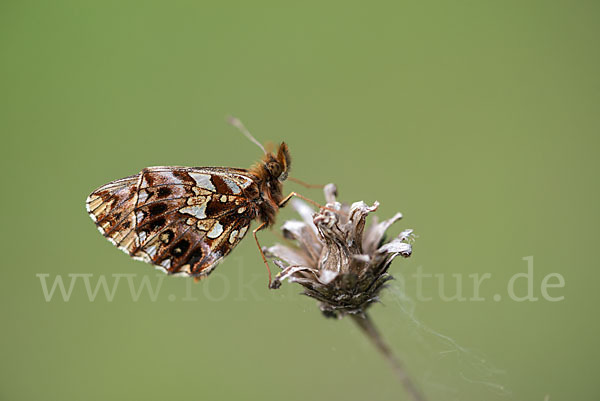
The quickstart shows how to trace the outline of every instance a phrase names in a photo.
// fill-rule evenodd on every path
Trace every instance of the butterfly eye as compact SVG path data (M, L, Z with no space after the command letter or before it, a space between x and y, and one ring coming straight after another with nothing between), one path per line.
M267 168L271 176L275 178L278 178L281 174L282 173L280 164L276 162L271 162L267 163Z

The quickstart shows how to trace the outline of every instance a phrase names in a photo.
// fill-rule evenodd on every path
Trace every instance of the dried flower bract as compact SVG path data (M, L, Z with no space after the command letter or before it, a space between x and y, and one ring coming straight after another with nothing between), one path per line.
M413 251L411 245L413 238L412 230L406 230L390 241L386 241L385 233L392 224L401 218L402 214L398 213L390 219L379 223L376 216L372 216L370 225L366 226L366 217L377 210L379 203L369 207L362 201L354 203L350 206L336 202L336 187L329 183L324 190L328 209L322 209L316 214L310 206L299 200L295 200L292 204L304 221L288 221L281 227L285 238L295 241L296 246L287 246L279 244L264 249L267 256L275 259L274 263L282 269L273 282L272 288L280 287L282 281L297 282L303 286L305 294L320 301L320 308L326 316L340 318L346 314L362 314L371 303L378 301L379 294L386 282L392 278L387 271L392 260L397 256L409 257Z

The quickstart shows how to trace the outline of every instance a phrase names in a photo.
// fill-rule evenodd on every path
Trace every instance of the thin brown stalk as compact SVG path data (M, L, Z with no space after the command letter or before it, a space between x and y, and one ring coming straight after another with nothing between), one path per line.
M356 323L389 363L390 363L397 377L413 401L426 401L425 398L407 373L402 363L394 354L382 337L369 316L365 313L361 314L354 314L350 315Z

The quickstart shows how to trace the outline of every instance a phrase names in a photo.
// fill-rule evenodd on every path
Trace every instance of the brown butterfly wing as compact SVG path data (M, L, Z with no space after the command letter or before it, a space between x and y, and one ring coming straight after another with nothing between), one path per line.
M144 170L139 174L109 183L93 192L87 199L88 211L101 233L117 246L135 258L153 264L171 274L179 273L199 277L208 275L220 260L228 254L246 234L252 220L256 217L258 190L255 177L246 170L222 168L153 167Z

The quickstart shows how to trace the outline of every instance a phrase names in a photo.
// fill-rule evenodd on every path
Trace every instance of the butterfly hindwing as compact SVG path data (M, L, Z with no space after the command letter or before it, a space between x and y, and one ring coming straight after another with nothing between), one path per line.
M136 187L139 180L139 174L111 182L99 188L88 196L86 203L87 210L100 232L110 241L124 251L128 252L127 245L136 240L135 229L135 222L132 210L134 209L137 196Z
M102 233L117 246L135 258L158 266L171 274L178 273L200 277L209 274L217 263L232 250L246 233L252 220L256 217L256 205L252 202L258 195L258 190L252 175L245 170L222 168L153 167L145 169L137 175L114 181L93 192L87 200L88 211Z

